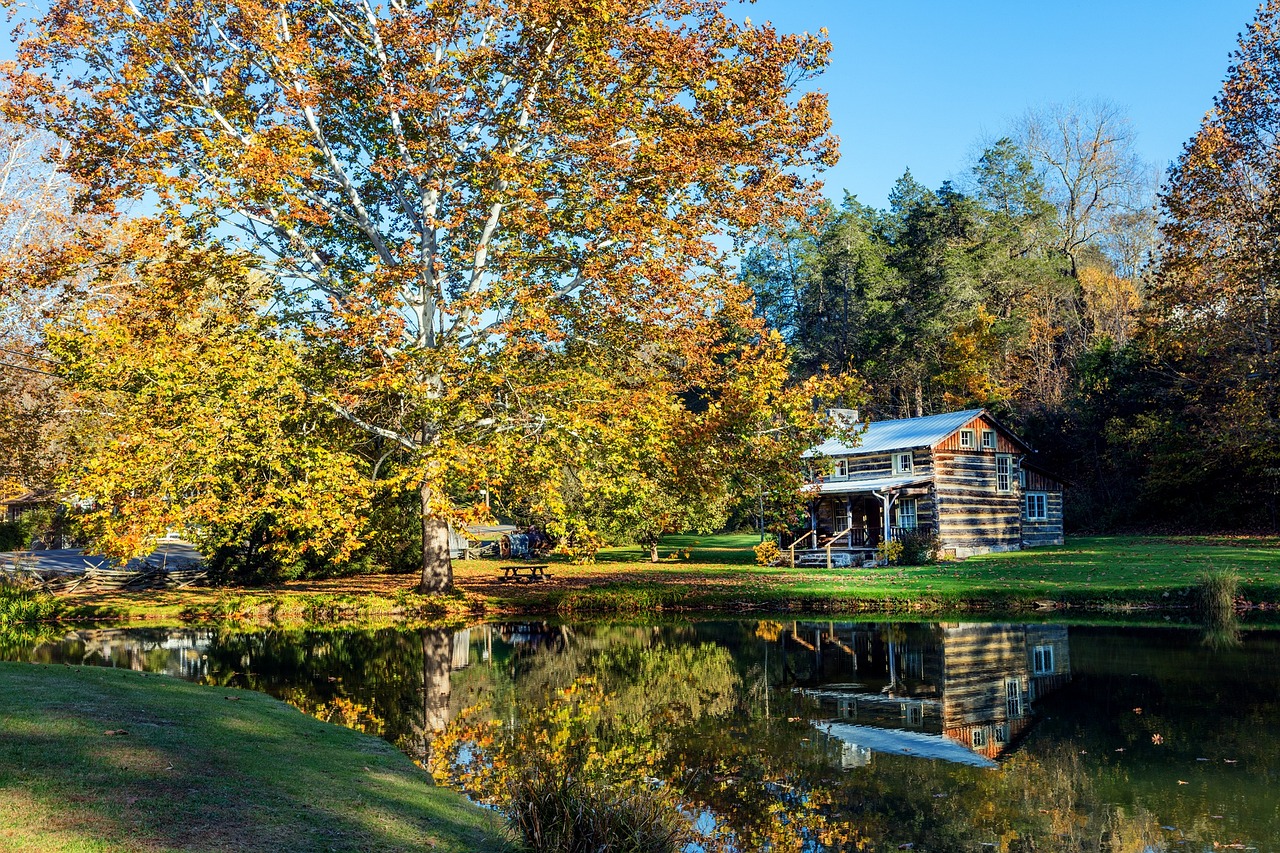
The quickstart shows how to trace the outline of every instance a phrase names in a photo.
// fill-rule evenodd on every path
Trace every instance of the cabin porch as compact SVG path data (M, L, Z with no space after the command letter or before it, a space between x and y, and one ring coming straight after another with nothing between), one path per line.
M817 495L809 502L807 527L782 540L783 553L793 565L822 565L828 568L858 565L875 558L877 549L883 541L899 541L906 533L929 530L932 526L917 519L915 500L899 506L899 492L906 483L884 491L857 488L857 484L847 483L841 491Z

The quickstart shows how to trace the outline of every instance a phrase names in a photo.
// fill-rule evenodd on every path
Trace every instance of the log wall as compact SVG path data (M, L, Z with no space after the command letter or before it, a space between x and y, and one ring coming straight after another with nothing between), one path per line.
M1007 712L1006 682L1012 678L1018 681L1022 699L1022 713L1012 719L1018 719L1029 714L1027 689L1030 675L1025 628L1017 625L974 625L944 628L943 726L947 729L984 725L997 725L1011 720Z
M833 465L836 460L842 458L847 459L849 475L845 477L839 477L827 472L822 479L827 482L843 482L851 480L868 479L898 476L893 472L892 457L897 454L881 453L862 456L834 457L827 461ZM927 475L932 473L932 455L928 448L918 448L913 451L913 473Z
M996 452L949 451L939 450L935 456L935 482L940 535L944 550L961 557L992 551L1017 550L1022 545L1022 493L1018 485L1016 473L1010 472L1010 492L997 492Z

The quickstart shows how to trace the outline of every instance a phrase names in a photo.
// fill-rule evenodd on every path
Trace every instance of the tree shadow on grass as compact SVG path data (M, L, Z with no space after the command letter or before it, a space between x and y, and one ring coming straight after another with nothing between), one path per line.
M405 850L470 851L503 850L504 844L497 816L475 808L456 793L432 786L427 776L390 745L346 729L322 723L260 693L203 688L170 679L120 670L0 664L0 816L5 798L31 803L25 830L37 844L42 837L92 839L111 849L215 851Z

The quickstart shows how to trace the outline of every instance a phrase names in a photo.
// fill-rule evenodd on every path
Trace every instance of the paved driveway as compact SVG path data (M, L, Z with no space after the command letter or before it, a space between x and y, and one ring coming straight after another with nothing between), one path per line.
M46 550L0 553L0 569L12 569L19 561L24 568L67 573L83 572L88 567L95 568L110 564L108 558L100 555L86 555L82 549L52 549ZM174 568L183 567L202 562L202 557L189 543L178 541L169 541L161 544L148 559L152 564L165 563ZM125 567L133 567L139 565L140 560L131 560Z

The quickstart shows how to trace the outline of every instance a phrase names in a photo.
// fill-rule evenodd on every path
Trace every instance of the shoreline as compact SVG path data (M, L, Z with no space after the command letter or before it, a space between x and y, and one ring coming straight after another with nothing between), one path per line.
M760 567L751 562L750 536L728 535L716 537L670 537L667 547L690 557L657 563L639 562L633 549L613 549L592 565L552 562L549 580L533 583L502 583L497 561L455 561L455 592L425 597L413 591L418 578L412 574L367 574L327 579L288 581L271 588L189 588L140 592L79 592L56 598L57 623L175 624L251 624L265 627L298 626L455 624L515 618L591 618L647 615L702 616L730 613L818 615L915 614L1116 615L1130 613L1181 618L1194 613L1197 584L1206 571L1230 571L1240 579L1234 608L1242 614L1280 613L1280 550L1273 539L1253 540L1170 537L1077 537L1062 547L1009 552L923 566L844 569Z

